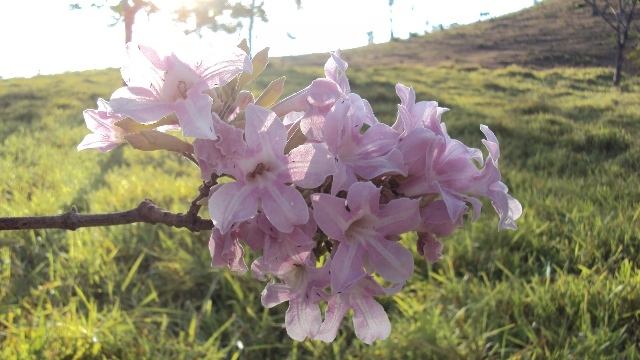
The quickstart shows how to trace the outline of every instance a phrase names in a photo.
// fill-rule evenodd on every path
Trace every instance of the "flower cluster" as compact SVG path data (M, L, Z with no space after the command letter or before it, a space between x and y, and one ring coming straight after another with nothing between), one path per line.
M482 212L480 197L489 198L499 217L498 228L516 229L515 220L522 214L520 203L509 195L498 168L500 152L497 138L487 126L481 125L488 156L450 137L440 116L448 110L433 102L417 102L412 88L399 84L395 88L400 100L397 119L391 127L377 120L368 101L351 91L346 75L347 65L338 52L332 53L325 66L325 77L313 81L308 87L279 102L285 78L276 80L257 98L243 88L264 69L268 61L267 48L250 60L244 45L224 53L202 45L166 52L142 44L128 43L129 64L121 70L127 86L116 90L108 103L99 99L98 110L85 110L85 120L92 131L78 147L107 151L124 142L144 151L163 149L180 153L199 165L203 181L213 182L208 200L209 215L214 225L209 245L213 267L227 267L242 274L247 270L243 244L262 255L249 266L255 277L268 283L262 294L262 303L267 308L289 301L285 322L288 336L301 341L307 338L332 342L345 315L352 308L355 333L366 344L390 335L390 320L374 296L397 293L412 275L414 266L413 253L399 243L401 234L417 231L417 251L431 264L441 259L442 244L438 239L449 236L471 210L474 222ZM182 139L166 131L182 129ZM319 304L327 302L323 318Z

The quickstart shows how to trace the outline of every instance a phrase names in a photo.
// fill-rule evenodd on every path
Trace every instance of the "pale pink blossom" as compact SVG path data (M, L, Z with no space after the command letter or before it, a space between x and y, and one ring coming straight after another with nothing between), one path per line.
M458 219L466 208L466 203L471 203L473 210L473 221L477 220L481 212L482 202L473 196L483 196L491 199L494 207L500 218L499 228L516 229L515 221L522 213L521 204L507 193L508 189L501 181L501 175L497 167L499 154L499 149L496 137L486 126L482 125L481 129L487 137L484 143L490 153L483 168L479 169L476 164L483 164L482 153L477 149L471 149L459 141L449 137L442 123L443 135L435 138L427 149L424 165L424 171L406 181L398 189L407 196L418 196L426 194L439 194L445 203L452 222Z
M228 232L223 235L218 228L213 228L211 237L209 243L209 248L212 259L212 267L221 267L228 266L230 270L235 271L241 274L247 271L247 267L244 261L244 251L238 240L238 230Z
M398 107L398 115L396 123L391 127L399 133L397 146L397 149L402 153L404 162L408 169L410 175L418 174L424 171L424 166L427 156L432 152L429 148L433 146L438 136L446 138L441 125L441 115L449 109L439 107L436 101L424 101L416 103L414 89L397 83L396 88L396 92L401 99L401 103Z
M312 199L315 220L322 231L331 238L339 242L332 253L331 284L333 292L341 292L364 274L364 267L371 267L384 279L393 283L404 283L413 273L413 257L409 251L395 241L388 240L388 236L394 236L413 230L419 225L420 217L418 209L419 201L406 198L393 200L386 204L380 204L380 189L371 183L357 182L349 188L346 200L326 194L313 194Z
M387 315L382 306L372 296L394 294L401 290L403 284L398 284L388 289L381 286L369 275L363 274L340 293L333 292L328 302L324 320L315 338L327 342L333 342L344 317L349 309L353 309L353 322L356 336L366 344L372 344L375 339L385 340L390 335L391 325Z
M293 243L285 242L281 245L289 248L281 253L287 257L274 258L267 262L262 258L257 259L252 266L252 270L259 279L264 279L264 275L268 273L278 278L280 282L271 281L262 292L262 303L264 307L270 308L288 300L290 305L285 314L285 324L288 335L294 340L303 341L307 337L314 338L320 329L322 319L318 302L326 300L327 295L322 289L329 285L329 264L319 268L315 268L315 257L311 251L297 246Z
M93 132L87 135L77 147L78 151L90 148L95 148L103 152L109 151L123 143L126 143L124 136L126 132L121 128L114 124L126 117L124 115L113 113L109 103L102 99L98 99L98 110L85 110L83 113L87 128Z
M345 99L351 94L349 83L346 75L347 63L340 58L340 50L333 53L325 65L325 78L316 79L306 88L281 101L271 109L281 117L291 112L305 112L298 120L301 131L308 138L317 141L325 141L325 135L323 129L326 116L338 100ZM378 123L368 101L358 97L360 104L353 109L360 112L358 116L362 118L366 124L371 125Z
M228 231L235 222L246 220L257 213L259 205L269 220L280 232L291 232L294 226L306 223L308 219L307 206L300 192L288 184L292 183L305 188L312 188L321 185L327 176L335 172L335 166L330 152L318 144L305 144L295 149L285 156L284 151L287 135L284 125L272 111L249 103L245 111L246 117L245 139L247 148L243 156L229 160L222 171L234 177L237 181L224 184L211 194L209 201L209 210L212 221L223 233Z
M317 226L311 209L307 208L309 215L309 220L305 223L294 227L292 231L287 233L279 231L268 219L263 213L256 216L256 223L264 233L262 251L263 249L263 261L269 262L274 259L283 259L291 256L294 248L296 253L301 250L310 250L314 248L316 244L313 238L317 230Z
M216 140L196 138L193 143L195 153L201 172L201 176L204 181L210 180L213 173L218 175L222 175L224 169L229 167L229 162L236 158L243 157L247 147L243 139L243 131L220 120L217 114L213 113L212 116L213 124L216 135Z
M402 156L399 150L394 147L397 141L397 133L384 123L377 123L372 126L361 136L360 131L365 122L363 104L359 96L351 93L347 98L338 101L327 115L325 125L326 143L330 152L335 156L337 171L333 177L331 193L335 195L341 190L345 190L358 181L358 177L369 180L383 174L390 175L394 174L401 175L407 175Z
M163 117L175 112L179 120L185 136L214 140L216 139L211 112L212 98L203 91L225 84L242 71L251 71L251 62L244 52L239 49L232 50L223 58L214 55L214 49L204 53L198 48L183 50L180 54L172 53L162 54L152 47L132 42L127 45L129 63L121 69L123 77L128 86L116 90L111 98L112 106L116 112L126 115L141 123L151 123L159 120Z

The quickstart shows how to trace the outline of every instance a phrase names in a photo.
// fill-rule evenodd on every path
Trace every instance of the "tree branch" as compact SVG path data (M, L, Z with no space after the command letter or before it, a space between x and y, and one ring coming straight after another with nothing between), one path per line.
M135 208L127 211L103 214L79 214L74 205L69 212L56 216L14 217L0 218L0 230L42 229L51 228L73 230L84 227L108 226L138 223L163 224L178 228L186 228L193 232L213 229L213 222L208 219L203 219L198 216L194 204L201 199L207 184L201 186L201 194L197 197L188 214L172 213L157 206L149 199L143 201Z

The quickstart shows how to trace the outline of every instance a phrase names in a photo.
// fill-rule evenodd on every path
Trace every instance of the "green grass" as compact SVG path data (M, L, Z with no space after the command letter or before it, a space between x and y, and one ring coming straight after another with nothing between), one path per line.
M335 343L295 342L287 337L283 326L286 304L266 311L259 303L263 285L249 274L242 276L209 266L208 236L158 225L136 225L70 231L52 230L0 232L0 358L136 359L141 358L268 358L387 359L496 358L638 358L640 322L640 79L626 79L621 91L610 89L610 69L571 69L536 71L513 67L500 70L444 65L436 67L349 68L352 90L369 99L380 121L393 122L396 110L395 82L413 86L419 100L435 100L452 110L442 116L451 136L482 149L480 123L495 131L503 149L500 165L504 181L525 209L517 231L497 231L497 217L487 202L482 218L444 239L444 258L433 266L417 256L415 274L400 295L379 298L389 314L393 329L389 339L367 346L356 340L350 319L344 322ZM74 150L86 133L81 110L94 107L98 96L106 98L121 84L117 70L109 70L0 81L0 217L65 213L74 203L82 213L128 210L146 197L175 212L185 212L199 185L198 170L188 162L168 153L142 153L125 146L106 154ZM281 74L288 75L287 95L323 74L321 68L296 68L271 66L256 85L256 91ZM403 242L413 248L415 239L408 235Z

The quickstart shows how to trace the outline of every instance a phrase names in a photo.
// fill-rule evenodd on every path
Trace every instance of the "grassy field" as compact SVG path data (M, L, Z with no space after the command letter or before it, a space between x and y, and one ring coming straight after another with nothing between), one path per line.
M253 278L210 267L207 233L196 234L159 225L135 225L66 231L50 230L0 232L0 358L137 359L142 358L323 359L536 358L638 358L640 354L640 128L640 79L626 79L619 91L609 87L613 71L605 69L564 69L537 71L514 67L494 71L474 66L444 65L430 68L414 66L367 68L355 66L349 70L352 90L369 99L380 121L393 122L396 110L395 82L415 87L419 100L435 100L452 110L442 117L452 136L481 149L480 123L490 126L501 142L503 180L525 209L517 231L496 231L498 218L488 210L477 223L469 223L444 241L444 258L433 266L416 255L415 275L400 294L379 299L388 311L393 327L390 339L367 346L356 340L350 319L345 321L334 344L288 339L283 324L286 304L266 311L259 303L263 284ZM106 154L74 150L87 132L80 111L94 107L98 97L107 97L121 84L118 71L108 70L0 81L0 216L59 214L75 204L80 212L95 213L129 209L147 197L163 208L184 213L199 186L198 170L187 161L167 153L143 153L124 146ZM258 88L282 73L288 76L290 93L321 74L321 68L288 67L270 66ZM412 248L415 240L409 235L403 241Z

